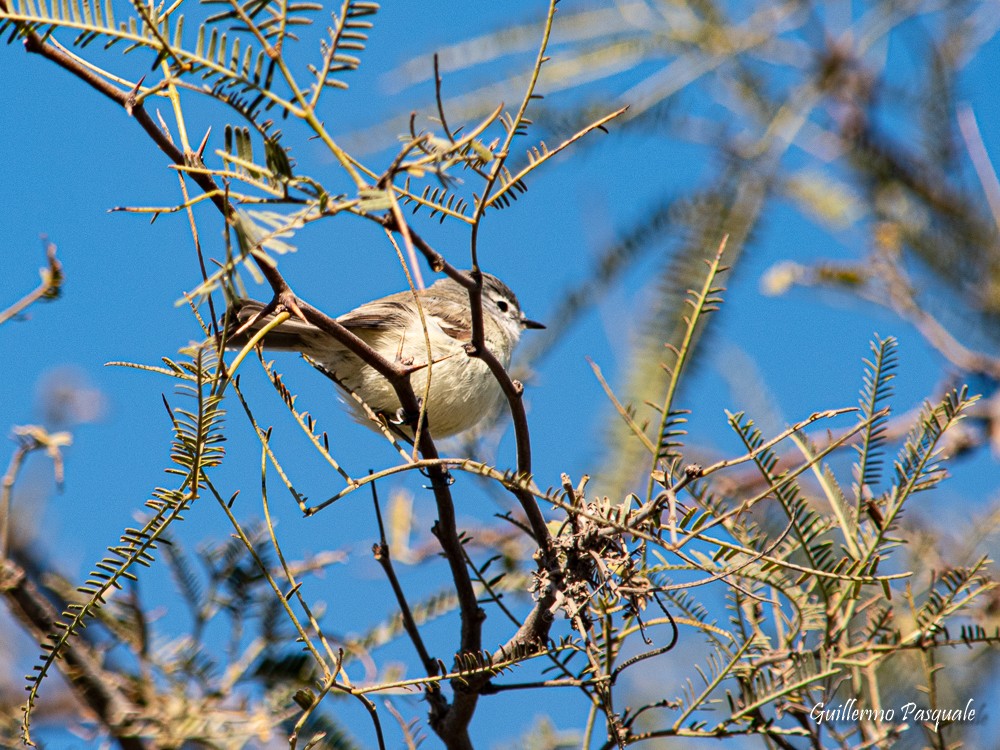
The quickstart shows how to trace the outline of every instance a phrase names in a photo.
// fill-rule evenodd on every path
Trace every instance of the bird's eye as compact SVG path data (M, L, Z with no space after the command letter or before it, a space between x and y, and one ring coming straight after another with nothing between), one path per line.
M509 308L508 301L501 299L497 299L496 304L500 311L506 313Z

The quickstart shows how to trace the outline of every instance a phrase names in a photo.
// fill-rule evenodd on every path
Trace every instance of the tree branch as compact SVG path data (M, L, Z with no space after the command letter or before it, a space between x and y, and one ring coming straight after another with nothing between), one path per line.
M61 669L75 695L94 712L103 726L123 750L146 750L147 744L136 735L137 730L133 725L133 720L141 716L141 710L117 687L124 683L120 675L105 671L100 665L101 661L95 652L80 639L74 639L63 646L63 665ZM10 559L0 559L0 594L8 603L9 610L41 644L52 633L59 618L55 609L29 578L25 570Z

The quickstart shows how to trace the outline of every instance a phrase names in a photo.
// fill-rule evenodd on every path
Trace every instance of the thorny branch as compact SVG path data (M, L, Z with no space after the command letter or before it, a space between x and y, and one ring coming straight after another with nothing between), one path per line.
M373 556L385 573L399 606L404 628L415 648L428 676L435 677L440 674L439 662L431 657L424 642L392 563L389 544L387 540L375 483L371 484L380 540L372 547ZM427 698L438 712L444 709L439 686L435 683L429 683L426 690Z
M116 674L103 668L103 656L80 639L75 639L65 647L63 657L65 666L62 670L74 692L98 717L122 750L145 750L150 746L136 735L137 727L132 725L132 720L143 712L133 701L133 697L126 694L123 683ZM11 559L0 557L0 591L15 616L40 643L44 642L59 622L59 615L42 592L37 589L24 570Z
M328 315L299 299L276 266L252 252L253 259L274 293L264 314L288 312L322 329L348 348L390 382L406 414L418 414L420 410L405 367L389 361ZM443 270L470 291L474 332L468 355L483 359L498 380L511 406L517 438L519 472L526 477L531 474L530 445L520 383L513 382L493 353L485 345L482 321L482 278L475 264L472 274L464 274L448 264L409 228L398 223L391 213L380 221L392 230L407 235L424 254L435 270ZM447 474L442 466L434 464L427 467L438 510L438 522L433 527L447 558L457 590L461 615L460 652L477 653L482 649L482 622L485 616L478 603L465 562ZM144 102L137 97L142 81L129 92L115 86L24 24L20 24L26 51L40 55L76 76L124 109L142 128L164 154L179 167L194 167L200 163L200 155L179 149L164 128L159 127L145 110ZM455 683L457 707L443 707L433 724L451 748L470 747L467 728L475 707L478 686ZM235 209L210 173L197 169L185 170L232 225L238 221ZM544 605L532 613L505 648L508 652L518 647L543 641L549 625L548 619L540 616ZM515 492L526 513L534 534L543 551L541 565L547 558L547 530L541 512L529 492ZM423 457L433 462L440 457L431 435L430 427L425 420L415 442ZM9 12L6 0L0 0L0 9ZM549 24L555 6L552 2Z

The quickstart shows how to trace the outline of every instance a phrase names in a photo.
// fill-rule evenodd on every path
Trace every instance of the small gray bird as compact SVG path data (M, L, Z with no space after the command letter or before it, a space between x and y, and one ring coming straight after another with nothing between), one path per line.
M446 437L468 430L484 419L495 416L503 400L503 392L485 362L468 355L464 346L471 341L472 323L468 290L450 278L442 278L426 289L415 292L426 323L426 332L412 291L403 291L366 303L336 319L388 360L413 368L410 381L418 400L424 398L429 376L430 388L425 411L433 436ZM403 437L412 441L412 430L402 417L400 403L388 381L329 334L297 318L286 321L267 333L263 341L266 349L301 352L317 367L342 387L354 392ZM483 321L486 345L506 369L523 329L542 329L544 325L526 318L513 291L495 276L483 273ZM235 300L227 312L227 347L240 348L272 318L256 318L264 307L260 301ZM373 428L369 415L352 399L345 399L355 419Z

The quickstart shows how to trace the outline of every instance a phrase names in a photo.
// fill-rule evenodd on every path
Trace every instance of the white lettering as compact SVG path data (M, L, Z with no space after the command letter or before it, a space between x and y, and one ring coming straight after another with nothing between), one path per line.
M847 722L868 721L895 722L895 708L858 708L856 699L852 698L845 703L837 704L834 708L823 702L815 703L810 712L810 716L819 726L826 722ZM900 707L900 722L913 721L932 726L935 732L939 732L941 722L970 722L975 720L976 712L973 699L969 699L963 708L941 709L920 708L915 702L907 702Z

